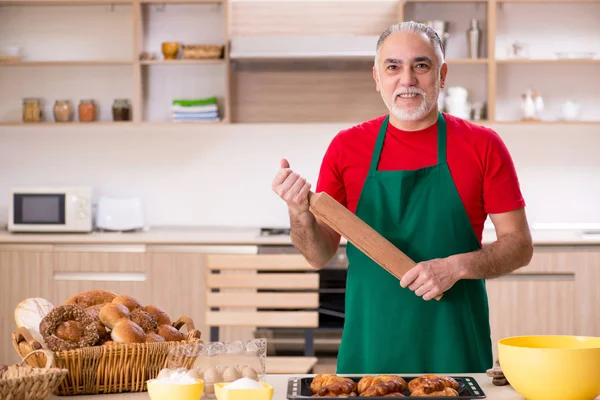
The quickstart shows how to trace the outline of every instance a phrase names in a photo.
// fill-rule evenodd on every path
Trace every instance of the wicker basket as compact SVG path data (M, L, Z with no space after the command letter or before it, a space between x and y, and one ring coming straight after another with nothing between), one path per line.
M182 53L183 59L218 59L222 58L223 51L224 45L182 45Z
M166 363L170 350L184 343L201 343L200 336L200 331L196 330L192 321L186 317L182 317L172 325L178 330L185 324L188 332L186 341L180 342L139 343L131 344L117 344L89 347L73 350L67 350L55 352L48 351L54 355L54 363L56 367L68 370L68 374L55 391L55 395L80 395L146 391L146 381L155 378ZM26 358L36 350L41 349L42 345L32 337L28 330L24 328L19 328L12 334L13 346L21 357ZM29 366L38 367L44 364L37 354L26 360Z
M51 393L57 388L68 372L66 369L50 368L54 361L54 355L51 351L44 349L40 349L30 353L25 357L21 363L9 367L3 371L0 371L0 399L7 400L42 400L48 398ZM29 366L23 366L29 357L38 354L44 354L46 361L43 368L33 368Z

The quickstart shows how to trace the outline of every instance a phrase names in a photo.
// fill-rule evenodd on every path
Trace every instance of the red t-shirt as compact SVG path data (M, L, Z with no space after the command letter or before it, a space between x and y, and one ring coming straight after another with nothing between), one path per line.
M444 113L447 126L447 163L458 192L466 210L476 236L481 241L483 226L488 214L502 213L521 208L525 206L514 164L507 148L497 133L488 128L471 123ZM355 212L369 168L378 132L385 116L380 117L341 131L333 139L324 156L316 188L317 192L326 192L350 210ZM411 170L437 164L437 123L421 131L403 131L396 128L389 123L379 163L378 170Z

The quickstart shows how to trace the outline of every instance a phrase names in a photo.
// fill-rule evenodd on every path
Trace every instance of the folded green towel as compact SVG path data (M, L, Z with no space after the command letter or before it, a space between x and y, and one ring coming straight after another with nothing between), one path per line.
M217 97L209 97L211 98L199 99L184 100L182 99L174 99L173 101L173 105L178 105L184 107L200 106L203 105L217 104Z

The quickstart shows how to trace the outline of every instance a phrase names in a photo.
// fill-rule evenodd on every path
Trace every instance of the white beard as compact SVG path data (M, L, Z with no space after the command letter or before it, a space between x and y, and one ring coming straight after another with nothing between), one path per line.
M440 90L438 81L434 87L435 92L433 97L434 101L429 102L427 98L427 94L421 89L415 87L403 88L395 90L391 98L391 105L386 100L385 102L388 108L393 115L400 120L411 121L419 120L427 116L427 115L433 108L436 105ZM419 106L413 109L408 109L410 110L400 108L396 103L395 98L402 93L418 93L421 97L421 102Z

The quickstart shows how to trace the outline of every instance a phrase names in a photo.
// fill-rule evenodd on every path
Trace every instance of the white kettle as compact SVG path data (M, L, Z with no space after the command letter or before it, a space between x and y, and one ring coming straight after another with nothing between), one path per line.
M140 197L128 198L121 198L102 196L98 199L96 218L96 229L115 231L126 231L144 229L145 225L144 213L144 209L142 201Z

